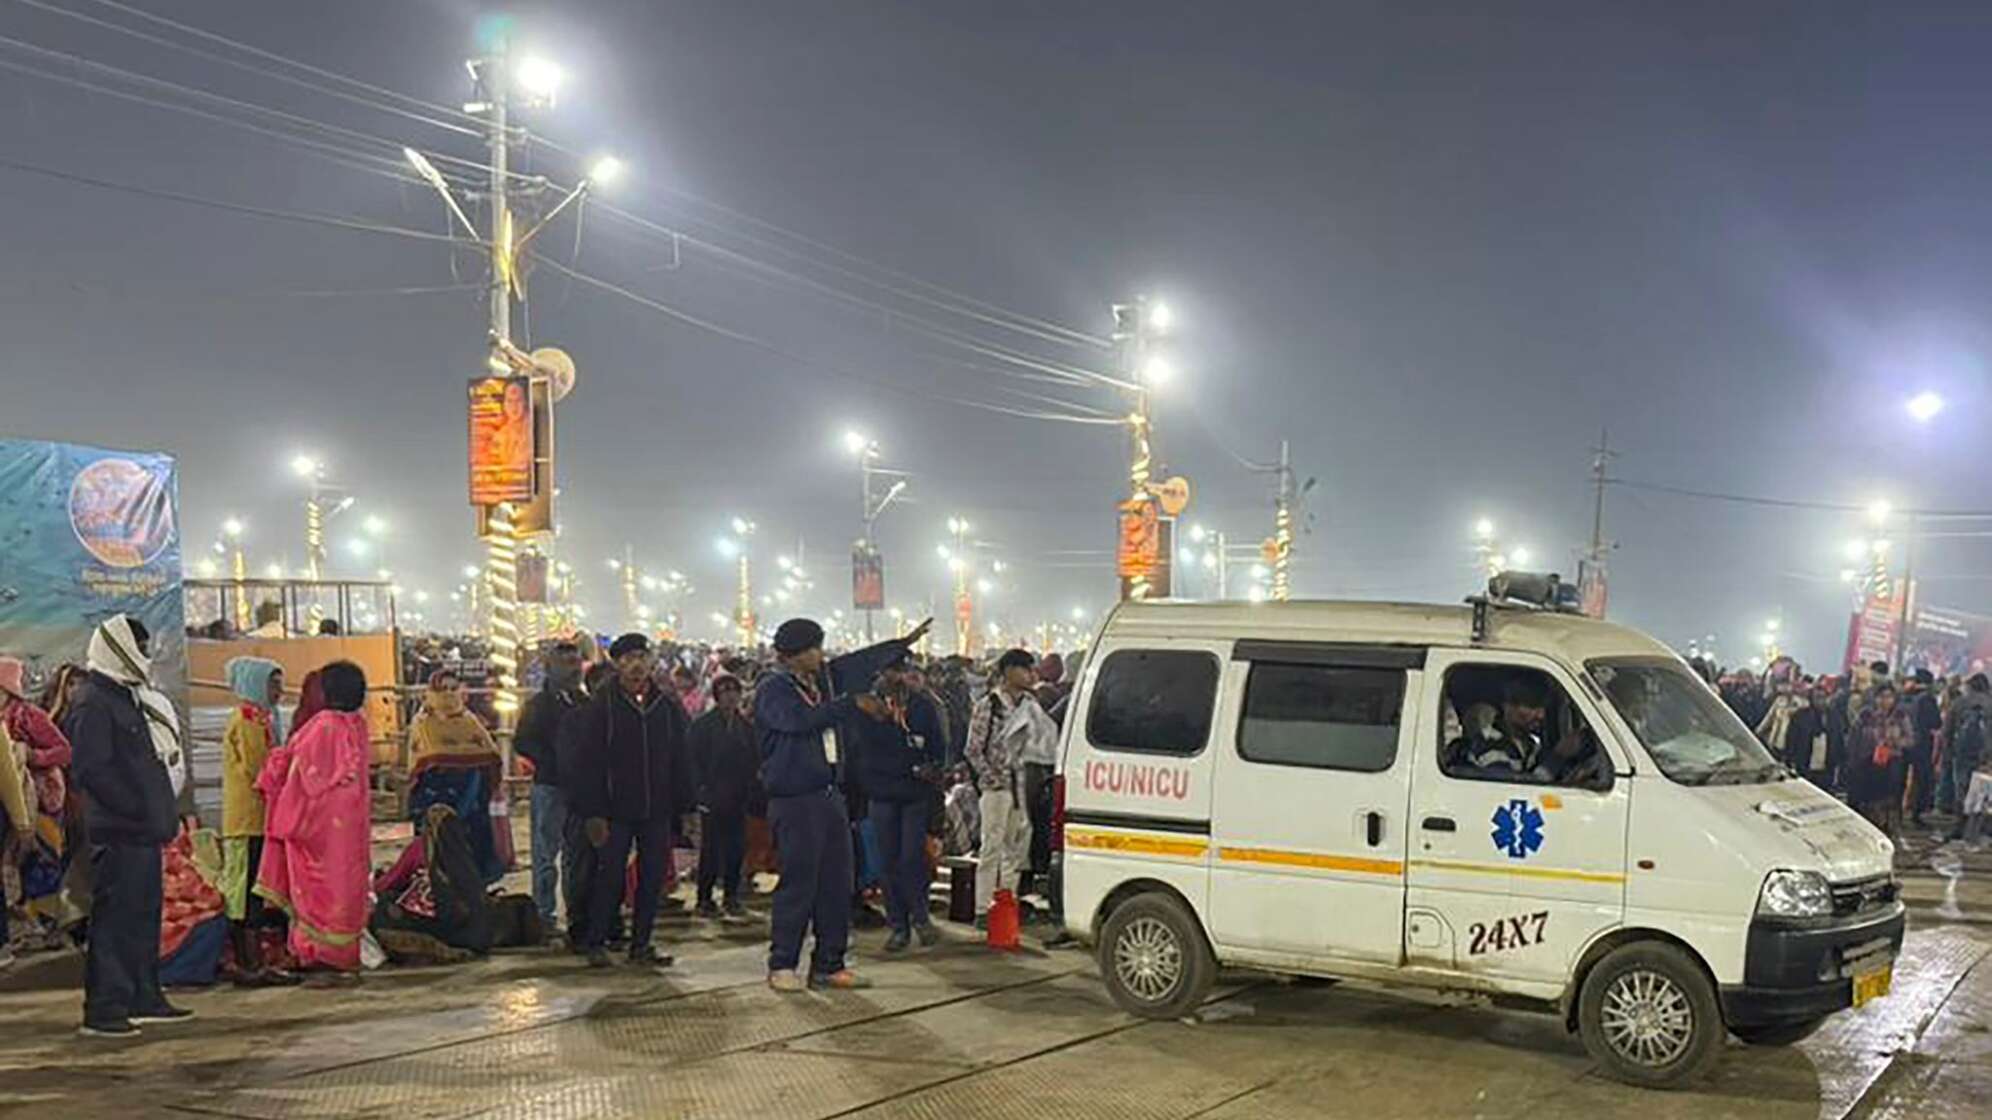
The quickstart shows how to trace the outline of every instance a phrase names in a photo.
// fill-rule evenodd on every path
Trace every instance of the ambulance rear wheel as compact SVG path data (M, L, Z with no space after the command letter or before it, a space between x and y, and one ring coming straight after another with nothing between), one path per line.
M1712 982L1696 960L1676 945L1652 941L1624 944L1593 966L1579 995L1578 1026L1587 1050L1615 1080L1651 1088L1679 1088L1703 1076L1719 1056L1727 1035Z
M1161 891L1136 895L1116 907L1106 918L1099 943L1100 967L1110 995L1125 1012L1146 1018L1173 1019L1187 1015L1201 1004L1215 980L1218 966L1196 919L1178 899Z

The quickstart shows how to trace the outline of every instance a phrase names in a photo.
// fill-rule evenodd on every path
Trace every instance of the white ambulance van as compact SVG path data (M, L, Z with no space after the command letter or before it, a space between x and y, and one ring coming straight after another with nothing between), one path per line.
M1068 712L1059 773L1055 878L1069 932L1096 946L1106 985L1125 1010L1154 1018L1182 1016L1203 999L1220 966L1472 992L1560 1015L1611 1075L1636 1084L1673 1086L1707 1070L1731 1032L1747 1044L1784 1045L1809 1035L1828 1015L1887 994L1906 925L1888 839L1844 805L1782 767L1676 654L1637 631L1541 605L1562 598L1553 577L1502 576L1467 607L1349 603L1125 604L1106 618Z

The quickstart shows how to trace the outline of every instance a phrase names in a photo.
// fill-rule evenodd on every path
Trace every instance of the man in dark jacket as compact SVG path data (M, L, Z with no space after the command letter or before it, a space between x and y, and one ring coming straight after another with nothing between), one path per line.
M545 680L541 690L526 701L513 739L517 753L532 763L531 824L532 894L545 931L554 932L563 868L568 868L570 900L574 895L572 857L563 860L569 801L560 783L557 743L562 719L579 705L582 667L578 645L562 641L550 650L545 661ZM570 925L574 925L574 909L569 904Z
M1950 779L1951 809L1957 812L1957 818L1949 835L1951 839L1961 839L1965 836L1968 817L1961 811L1974 776L1992 745L1992 680L1980 671L1967 679L1964 690L1952 704L1945 718L1944 735L1946 758L1944 764Z
M769 798L769 819L780 861L780 880L774 899L769 970L769 987L783 993L804 992L808 986L797 971L803 939L813 925L816 941L809 979L820 986L849 990L866 985L845 966L854 873L849 822L835 773L837 730L861 713L877 718L887 710L879 700L864 691L883 666L899 659L932 625L928 619L905 638L892 640L825 662L822 626L808 619L792 619L777 629L773 645L781 668L756 683L755 722L760 739L763 783Z
M852 759L868 801L871 822L877 842L891 931L883 948L890 953L905 950L916 930L924 946L939 942L928 912L928 877L925 845L932 803L945 751L945 731L937 709L926 697L912 690L908 677L909 659L903 654L881 672L873 690L885 709L878 716L864 715L853 722Z
M1913 777L1911 820L1918 827L1925 826L1924 816L1934 804L1936 790L1935 747L1936 736L1943 726L1943 715L1934 688L1934 676L1928 668L1916 669L1905 696L1915 731L1913 746L1908 753L1908 761Z
M139 621L120 615L101 626L91 644L90 668L82 694L65 718L63 729L73 748L72 778L85 801L93 900L86 966L83 1034L121 1038L139 1033L136 1024L186 1019L193 1013L169 1005L158 981L162 894L162 847L176 835L175 798L169 774L159 757L137 689L147 682L149 633Z
M715 918L721 914L712 897L716 885L723 889L725 916L736 919L746 915L740 899L747 813L759 796L759 746L752 722L742 707L744 690L738 678L722 673L712 680L710 690L713 708L692 722L688 735L701 818L701 847L697 877L697 911L700 917Z
M686 718L681 704L655 681L655 658L647 637L633 632L616 639L609 652L616 670L599 692L575 712L562 731L573 740L561 759L573 768L567 779L572 811L583 816L587 840L599 856L586 934L591 968L610 966L605 937L616 921L623 893L624 871L632 843L638 851L638 875L629 950L631 964L668 968L674 958L657 952L652 941L674 825L692 803L694 784L685 738Z

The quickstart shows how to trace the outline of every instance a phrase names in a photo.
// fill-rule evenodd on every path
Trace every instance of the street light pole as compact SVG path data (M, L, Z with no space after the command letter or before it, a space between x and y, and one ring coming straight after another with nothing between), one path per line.
M954 577L954 602L957 627L956 654L965 657L970 655L973 636L974 607L969 585L969 563L967 553L967 536L970 526L965 519L951 516L947 526L953 539L953 549L946 559Z
M245 529L243 522L236 517L228 517L223 524L222 530L230 557L231 577L235 585L236 606L235 611L237 629L242 632L248 632L253 626L253 617L247 595L247 562L242 540Z
M749 540L756 530L755 523L736 517L731 524L736 538L738 586L735 613L735 621L742 650L752 650L757 643L758 627L753 604L751 580Z
M1130 449L1129 491L1131 502L1142 503L1156 500L1150 489L1153 466L1150 397L1149 343L1166 321L1166 313L1159 304L1151 304L1145 296L1137 295L1132 303L1115 305L1113 311L1116 323L1115 340L1124 343L1126 351L1128 391L1132 399L1132 409L1128 418ZM1127 580L1126 598L1131 601L1146 600L1152 592L1152 581L1146 573L1138 573Z
M1288 442L1281 440L1273 540L1274 546L1271 597L1276 602L1288 601L1290 593L1290 564L1292 548L1292 509L1294 486Z
M861 512L863 527L862 548L868 558L876 556L875 524L887 507L906 489L907 477L906 472L884 468L878 465L882 453L876 442L855 431L849 431L844 436L846 447L858 458L861 478ZM874 608L865 607L865 635L868 643L876 641ZM882 477L894 479L881 496L874 493L874 479Z

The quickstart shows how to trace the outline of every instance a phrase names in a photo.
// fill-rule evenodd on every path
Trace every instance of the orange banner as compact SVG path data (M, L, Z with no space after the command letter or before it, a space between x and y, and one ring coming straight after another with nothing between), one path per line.
M534 436L532 395L528 378L474 378L469 384L469 495L471 504L485 506L506 502L524 502L533 498Z
M1160 561L1161 539L1158 510L1155 502L1150 500L1128 500L1119 505L1119 530L1117 546L1117 572L1121 579L1147 578L1154 575Z

